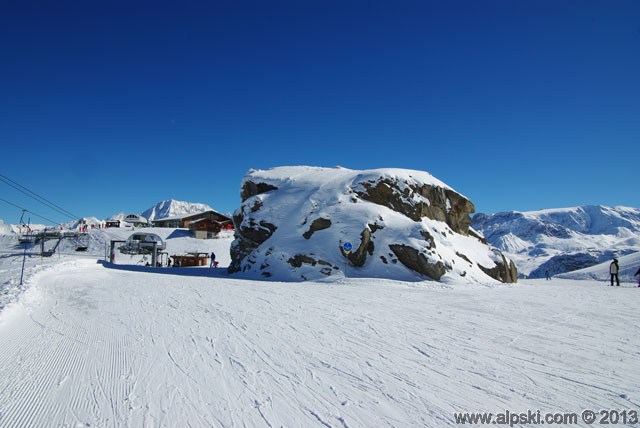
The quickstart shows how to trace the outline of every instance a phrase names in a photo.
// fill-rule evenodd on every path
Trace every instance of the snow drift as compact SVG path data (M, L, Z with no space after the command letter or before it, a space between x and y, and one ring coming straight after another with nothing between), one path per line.
M231 249L230 273L240 272L281 280L306 280L338 275L409 280L461 278L476 282L494 279L504 282L517 282L516 266L498 250L489 246L470 226L474 206L468 199L426 172L398 169L384 169L357 171L341 168L295 166L251 171L243 178L241 194L242 204L233 215L236 233ZM347 242L352 243L353 251L345 252L342 245Z

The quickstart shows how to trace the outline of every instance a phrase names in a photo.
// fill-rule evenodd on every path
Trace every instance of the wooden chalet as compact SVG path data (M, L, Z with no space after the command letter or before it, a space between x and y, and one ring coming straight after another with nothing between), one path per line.
M209 239L214 238L223 230L232 230L233 226L231 221L220 221L204 218L202 219L195 220L189 223L189 230L194 237L198 239Z
M188 228L196 238L204 239L213 238L222 230L233 230L233 223L231 218L213 210L209 210L203 212L178 216L169 217L157 219L152 222L154 227L181 228Z

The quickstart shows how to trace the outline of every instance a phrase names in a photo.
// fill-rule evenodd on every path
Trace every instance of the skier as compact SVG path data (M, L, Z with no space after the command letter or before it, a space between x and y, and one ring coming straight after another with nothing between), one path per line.
M618 260L614 259L610 266L611 283L610 286L614 286L614 278L615 278L617 286L620 286L619 279L619 272L620 268L619 267Z
M638 287L640 287L640 267L637 272L633 275L635 276L639 276L638 281Z
M550 275L549 270L546 270L545 272L546 280L550 280L551 279Z
M216 262L216 257L214 252L212 252L211 255L211 260L210 267L213 268L217 268L218 264L217 260Z

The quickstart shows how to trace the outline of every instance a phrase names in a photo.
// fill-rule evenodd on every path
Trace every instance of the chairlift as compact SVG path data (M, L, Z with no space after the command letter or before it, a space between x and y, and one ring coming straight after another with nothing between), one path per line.
M166 249L166 244L157 234L142 232L138 232L133 234L126 240L124 244L119 247L120 252L124 254L136 255L147 254L151 254L155 243L157 253Z
M18 238L18 242L21 244L31 244L35 243L35 236L33 235L25 234L21 234Z
M88 234L84 233L85 234L79 234L75 241L76 247L75 251L79 252L83 252L87 250L89 246L89 243Z

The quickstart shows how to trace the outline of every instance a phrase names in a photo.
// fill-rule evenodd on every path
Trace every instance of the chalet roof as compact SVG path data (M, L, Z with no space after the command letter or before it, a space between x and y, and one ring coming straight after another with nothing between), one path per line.
M144 217L140 215L134 214L128 214L124 217L124 221L130 223L148 223L148 220Z
M162 221L183 220L187 218L202 214L204 214L211 211L202 211L204 212L191 213L182 215L166 217L161 218L157 218L153 220L155 222Z
M185 214L186 215L175 216L160 218L153 220L154 222L167 221L183 220L192 217L209 213L216 214L223 217L228 218L230 218L229 217L214 210L207 210L201 212Z

